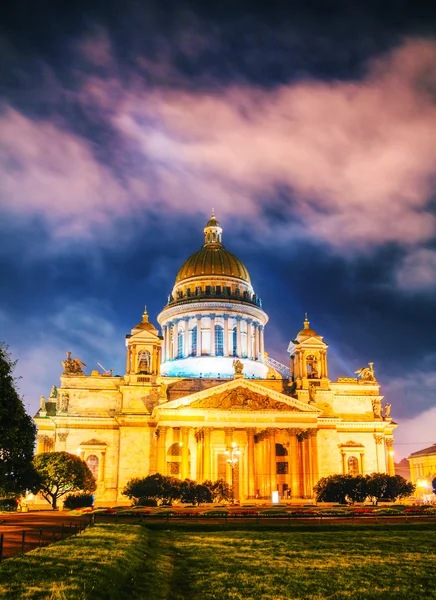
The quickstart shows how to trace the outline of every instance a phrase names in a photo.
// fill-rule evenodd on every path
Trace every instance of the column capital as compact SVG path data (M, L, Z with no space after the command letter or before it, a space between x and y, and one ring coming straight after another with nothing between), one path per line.
M297 428L287 428L286 430L288 434L292 437L292 436L296 437L301 431L301 429Z
M224 314L220 316L222 317L224 321L228 321L229 318L231 318L228 314Z
M57 436L61 442L65 442L69 434L68 432L60 432L62 433L58 433Z
M157 432L158 436L163 435L161 434L166 434L169 429L169 426L159 425L158 424Z
M196 319L200 320L201 319L203 315L201 314L197 314L195 315Z
M203 427L202 430L203 434L208 435L210 435L213 429L213 427Z
M245 429L247 433L247 434L254 435L255 435L256 431L256 428L252 427L249 427Z
M211 313L207 316L209 316L209 318L214 319L216 318L216 314L215 313Z
M393 446L394 440L393 438L385 438L385 442L386 446L391 447Z
M235 430L235 428L233 427L224 427L224 432L227 433L233 433Z
M374 438L377 445L381 444L383 441L383 435L379 434L374 434Z
M184 435L189 434L191 427L187 426L183 426L179 428L183 436Z

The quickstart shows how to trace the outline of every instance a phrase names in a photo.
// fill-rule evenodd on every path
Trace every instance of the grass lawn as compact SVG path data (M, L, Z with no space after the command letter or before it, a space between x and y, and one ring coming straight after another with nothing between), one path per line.
M123 598L134 600L278 600L304 599L407 600L436 599L436 551L434 542L435 526L430 524L335 526L258 526L254 523L231 525L159 523L142 527L137 525L98 525L78 537L22 557L8 560L0 568L0 598L100 599Z

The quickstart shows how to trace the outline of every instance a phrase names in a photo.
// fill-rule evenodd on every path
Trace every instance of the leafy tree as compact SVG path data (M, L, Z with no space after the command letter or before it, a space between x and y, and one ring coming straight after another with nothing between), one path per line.
M202 503L208 502L212 502L212 493L210 489L204 484L198 484L194 481L187 479L181 483L181 501L185 503L197 504L198 505Z
M36 428L30 416L26 414L23 404L15 388L15 382L13 376L13 371L16 363L12 362L6 346L0 343L0 495L20 495L35 484L35 474L32 464L36 432Z
M342 504L347 504L347 497L351 500L353 500L362 493L360 480L356 481L357 478L353 477L350 475L332 475L320 479L314 488L317 501L326 502L336 502Z
M415 490L415 486L400 475L391 476L384 473L373 473L373 474L366 476L367 484L367 494L375 499L376 504L381 498L385 498L391 501L410 496Z
M210 489L212 493L212 501L217 503L218 502L230 502L233 496L232 493L232 487L224 479L220 479L213 482L209 480L203 482L203 485Z
M134 504L140 504L142 499L153 499L162 501L164 503L172 503L173 500L180 498L181 494L181 484L180 480L174 477L166 477L158 473L142 478L133 478L129 480L124 489L122 494L133 500Z
M35 486L34 491L40 493L52 506L55 511L57 505L57 500L65 494L78 491L93 492L96 488L96 483L92 473L84 461L77 456L66 452L50 452L37 455L34 459L34 466L40 479L39 485Z

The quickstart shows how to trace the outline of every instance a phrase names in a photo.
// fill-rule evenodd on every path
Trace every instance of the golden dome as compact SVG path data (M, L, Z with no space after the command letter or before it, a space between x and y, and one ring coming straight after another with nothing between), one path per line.
M188 258L182 266L179 271L176 278L176 284L185 279L198 276L207 276L220 275L238 278L251 283L249 274L243 263L233 254L225 249L219 242L215 244L207 244Z
M221 276L234 277L245 281L251 284L250 277L247 270L242 262L234 255L223 247L222 242L222 229L220 224L215 217L214 211L212 211L212 215L204 230L204 245L201 249L190 256L181 267L177 275L175 283L177 284L186 279L193 277L206 276Z
M304 324L304 329L300 331L297 335L297 338L302 336L307 337L317 336L317 334L314 330L310 328L310 323L309 323L307 314L306 312Z

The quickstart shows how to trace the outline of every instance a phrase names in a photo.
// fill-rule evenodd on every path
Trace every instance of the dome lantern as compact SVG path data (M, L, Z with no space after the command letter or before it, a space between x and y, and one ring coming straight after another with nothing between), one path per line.
M219 222L215 219L214 209L212 209L212 214L210 219L206 225L204 229L204 247L212 244L218 245L222 245L222 229Z

